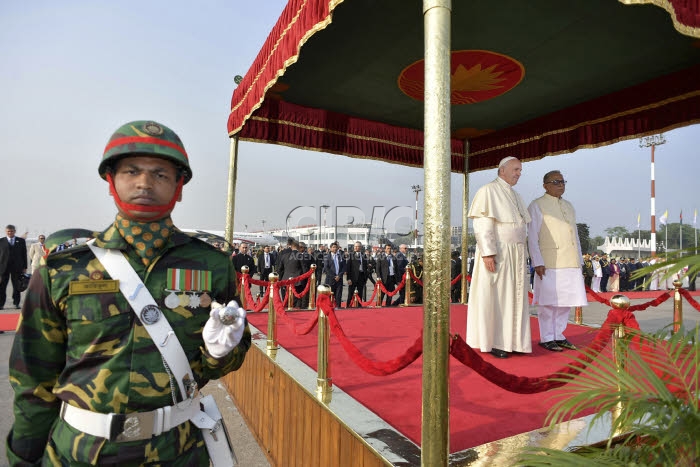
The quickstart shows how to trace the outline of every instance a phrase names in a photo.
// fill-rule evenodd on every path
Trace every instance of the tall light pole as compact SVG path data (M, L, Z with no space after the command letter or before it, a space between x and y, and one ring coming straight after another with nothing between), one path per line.
M655 211L655 165L654 161L655 149L657 145L665 144L666 142L663 134L641 137L639 143L640 148L647 147L651 147L651 236L650 240L651 256L656 257L656 234Z
M322 207L324 211L323 218L323 227L327 226L326 225L326 216L327 210L329 207L329 205L325 205L325 204L320 206L321 209ZM323 232L323 228L319 228L319 248L323 243L323 238L322 236Z
M414 242L414 249L417 249L418 245L418 201L419 193L423 189L418 185L413 185L412 188L416 195L415 210L415 224L414 237L415 235Z
M263 232L263 235L265 235L265 223L267 222L263 219L262 221L261 219L262 228Z

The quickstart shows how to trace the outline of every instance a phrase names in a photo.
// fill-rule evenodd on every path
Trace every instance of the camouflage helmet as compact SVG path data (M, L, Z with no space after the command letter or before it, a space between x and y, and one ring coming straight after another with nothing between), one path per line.
M131 155L140 155L160 158L169 160L182 170L185 184L193 177L187 154L183 144L177 134L166 126L153 121L134 121L123 125L113 133L105 148L102 159L98 169L100 176L104 179L109 168L120 158Z

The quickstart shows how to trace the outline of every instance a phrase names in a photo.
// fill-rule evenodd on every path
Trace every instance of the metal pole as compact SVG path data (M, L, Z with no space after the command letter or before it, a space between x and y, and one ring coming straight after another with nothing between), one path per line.
M451 145L450 136L450 100L451 0L423 0L425 63L424 120L424 180L425 192L424 205L429 208L425 210L424 243L424 333L422 389L422 450L421 465L426 466L447 466L449 461L449 386L448 381L450 301L449 238L450 206Z
M411 292L412 294L411 285L412 280L408 268L412 266L410 264L405 271L405 296L404 303L399 306L406 307L410 306L411 301Z
M316 292L317 294L316 285L316 275L317 273L316 268L316 264L311 264L310 267L313 272L312 273L309 279L310 281L309 294L310 294L308 310L314 310L316 307Z
M420 185L413 185L412 188L416 195L415 208L415 214L414 245L414 249L418 249L418 204L419 192L422 191Z
M463 188L462 230L461 253L462 258L461 273L462 277L460 298L460 302L466 305L468 301L468 289L469 285L467 281L468 267L468 219L469 197L469 158L470 144L468 140L464 140L464 157Z
M654 257L656 256L656 234L655 211L655 172L654 157L655 147L653 144L651 147L651 235L651 256Z
M639 143L640 148L645 147L651 147L651 236L650 240L651 244L651 256L656 257L656 234L655 211L655 162L654 164L655 146L667 143L663 134L641 137Z
M276 336L277 334L277 325L276 314L274 306L274 294L277 293L277 288L273 286L277 281L279 276L274 272L270 274L268 279L270 283L268 290L269 295L268 314L267 344L266 349L267 355L274 359L276 357L279 347Z
M318 370L317 371L317 386L316 393L317 399L323 403L327 404L331 402L332 392L332 379L330 375L329 358L329 345L330 331L328 319L326 315L320 307L318 310L318 336L317 359ZM318 289L319 294L326 295L330 295L331 291L330 287L326 285L320 285Z
M239 294L240 304L242 308L246 309L246 300L245 289L247 281L249 271L249 267L245 265L241 267L242 278L241 276L241 293ZM254 304L251 304L251 308L254 308Z
M627 354L623 339L625 339L625 332L623 324L617 324L613 330L613 338L612 343L613 357L617 372L620 375L626 371L627 361ZM624 295L618 294L612 297L610 301L613 308L623 310L630 308L630 301L628 297ZM621 400L616 405L612 410L612 414L613 420L618 419L624 407ZM622 434L622 430L616 430L617 435ZM618 381L618 389L621 390L620 384Z
M679 291L682 286L682 280L674 280L673 284L675 288L674 295L674 303L673 326L673 334L678 333L682 325L683 318L682 307L682 297Z
M231 137L229 161L228 186L228 191L226 207L226 213L225 238L229 245L233 245L234 229L235 195L237 178L238 141L239 143L238 135Z

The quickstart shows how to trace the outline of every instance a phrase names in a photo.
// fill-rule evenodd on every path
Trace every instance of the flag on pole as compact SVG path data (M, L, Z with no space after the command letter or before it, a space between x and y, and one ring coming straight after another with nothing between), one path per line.
M680 215L680 225L682 226L683 223L682 210L681 208Z
M668 214L668 210L666 210L659 220L660 224L665 225L667 224Z
M640 213L638 213L637 222L637 226L639 230L640 227L640 222L641 216L640 218Z
M693 225L696 225L697 223L697 212L698 214L697 207L694 212L694 216Z

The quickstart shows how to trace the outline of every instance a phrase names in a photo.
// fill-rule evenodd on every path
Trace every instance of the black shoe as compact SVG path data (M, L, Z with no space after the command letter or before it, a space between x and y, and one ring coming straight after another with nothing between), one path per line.
M554 341L550 341L546 342L540 342L539 345L547 350L555 352L561 352L564 350Z
M572 350L577 350L577 347L566 339L562 340L558 340L554 341L558 346L564 348Z
M499 349L494 348L489 352L494 356L498 358L503 359L504 359L509 357L508 352Z

